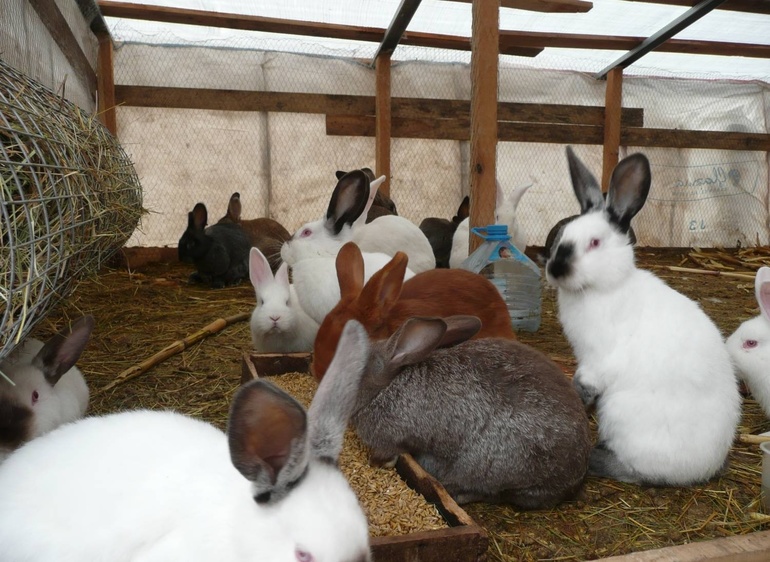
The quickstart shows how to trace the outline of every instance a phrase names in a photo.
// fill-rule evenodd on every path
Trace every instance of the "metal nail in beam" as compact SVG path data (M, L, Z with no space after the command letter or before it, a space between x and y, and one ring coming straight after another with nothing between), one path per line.
M683 14L668 25L644 41L638 46L624 55L600 72L594 76L597 79L604 79L609 72L616 67L625 68L637 61L643 56L657 47L726 1L727 0L704 0Z
M371 66L374 67L376 61L380 54L385 53L391 54L395 49L400 41L402 36L420 4L421 0L402 0L398 10L394 16L372 61Z

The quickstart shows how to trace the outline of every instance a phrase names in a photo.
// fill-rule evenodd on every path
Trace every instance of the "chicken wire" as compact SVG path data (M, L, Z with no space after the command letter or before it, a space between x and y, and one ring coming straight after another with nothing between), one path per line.
M96 272L101 264L124 245L136 227L142 210L141 186L131 162L115 138L100 123L73 104L15 70L0 59L0 187L2 194L0 213L0 360L41 320L59 300L67 296L76 282L86 274Z
M335 182L334 171L375 165L374 138L327 136L324 115L307 114L122 107L118 109L119 136L134 160L146 190L146 204L152 212L128 245L142 246L174 246L185 229L188 212L198 200L207 204L211 217L223 216L231 192L241 192L244 218L270 216L292 230L323 215ZM654 184L648 202L634 223L641 246L726 246L768 244L768 164L765 152L621 147L621 156L640 149L650 158ZM368 58L335 57L322 45L314 56L310 42L303 43L303 53L291 52L292 39L270 39L271 50L256 49L252 40L229 41L230 47L210 46L207 42L181 46L161 34L152 37L152 44L118 43L116 50L116 84L375 96L375 77ZM643 109L645 127L767 133L769 89L767 83L634 76L624 78L623 106ZM393 138L392 142L390 191L400 213L417 224L427 216L451 218L469 187L469 142L460 141ZM579 211L569 181L564 145L520 142L498 143L497 176L505 191L532 183L519 206L519 218L528 234L529 245L542 245L550 228L560 219ZM604 106L605 82L594 79L592 73L527 67L526 58L500 57L499 101ZM453 52L435 50L427 57L421 48L399 46L400 60L393 60L391 83L393 97L470 99L471 83L469 64ZM577 146L576 151L597 176L601 176L602 146Z

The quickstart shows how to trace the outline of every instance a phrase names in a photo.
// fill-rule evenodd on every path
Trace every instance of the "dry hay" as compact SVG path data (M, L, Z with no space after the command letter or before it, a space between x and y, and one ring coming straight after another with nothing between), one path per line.
M81 284L75 292L36 332L41 336L49 335L57 325L91 311L97 318L97 332L81 363L95 394L92 404L92 414L132 407L175 408L224 426L227 404L239 381L241 353L249 347L248 323L242 322L194 346L139 377L104 393L99 392L117 373L145 359L169 343L184 338L212 320L250 310L254 300L252 288L244 286L215 291L185 285L189 270L180 265L150 266L141 274L107 269L97 278ZM579 498L547 511L519 512L502 505L475 504L464 506L473 519L488 531L490 540L489 559L503 561L555 560L585 560L751 532L767 528L768 518L762 514L759 502L761 462L758 445L737 442L731 454L731 466L725 476L701 487L652 489L588 477ZM758 313L751 280L669 270L669 266L703 269L686 251L637 250L639 266L653 270L675 288L697 300L727 336L743 321ZM543 324L536 334L521 333L520 339L549 354L568 371L574 370L574 360L556 319L553 289L544 288ZM755 434L770 430L770 424L754 400L746 398L740 433ZM729 256L769 257L766 250L725 251ZM753 269L723 262L727 266L738 272L751 273ZM699 251L716 261L720 251Z
M6 355L49 311L56 302L68 294L75 282L86 274L96 272L109 257L123 246L135 229L142 211L141 187L131 162L114 137L94 118L39 84L25 77L0 60L0 358Z

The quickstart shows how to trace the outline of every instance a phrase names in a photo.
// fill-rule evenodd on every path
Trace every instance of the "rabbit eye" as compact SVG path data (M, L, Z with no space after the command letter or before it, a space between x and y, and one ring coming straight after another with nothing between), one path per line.
M314 558L311 553L305 551L301 549L297 548L295 552L296 560L299 562L313 562Z
M34 404L38 402L39 398L39 394L37 390L34 390L32 394L32 404Z
M744 341L743 346L746 349L751 349L756 348L758 344L757 340L748 340Z
M600 239L596 238L592 238L589 243L589 250L595 249L599 247L601 243Z
M307 228L303 229L300 235L302 238L308 237L312 234L312 230L310 228Z

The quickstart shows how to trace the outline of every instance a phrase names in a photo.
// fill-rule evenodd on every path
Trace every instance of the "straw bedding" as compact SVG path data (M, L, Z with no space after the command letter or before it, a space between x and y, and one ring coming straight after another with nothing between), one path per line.
M248 322L240 322L174 356L140 376L101 392L120 373L171 343L195 332L215 319L249 311L254 303L253 290L245 285L216 291L187 285L188 267L178 264L159 264L134 273L121 268L103 269L99 275L79 284L75 292L38 326L34 334L43 339L66 323L88 312L97 317L97 330L80 363L93 391L90 413L95 414L130 408L173 408L224 426L228 402L239 381L241 355L250 345ZM550 511L518 512L506 506L479 504L465 506L467 512L490 533L490 560L584 560L756 531L766 528L769 518L760 511L759 492L761 465L758 446L737 441L732 451L730 469L722 478L699 487L652 489L589 477L579 497ZM716 251L637 250L639 265L654 271L675 288L697 300L726 335L757 311L751 278L700 273L707 270L729 274L738 271L751 273L762 264L770 264L770 253L764 250ZM520 339L551 355L568 373L574 372L574 360L556 319L554 291L545 287L542 328L535 334L520 334ZM375 527L373 534L401 534L422 527L410 504L402 504L397 493L393 512L377 506L366 506L370 513L385 513L383 525L393 521L393 528ZM770 430L770 423L750 396L746 396L740 434L755 434ZM366 476L361 493L364 504L383 495L380 483ZM689 268L697 271L671 271L670 266ZM308 382L305 375L294 375Z

